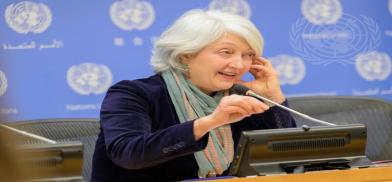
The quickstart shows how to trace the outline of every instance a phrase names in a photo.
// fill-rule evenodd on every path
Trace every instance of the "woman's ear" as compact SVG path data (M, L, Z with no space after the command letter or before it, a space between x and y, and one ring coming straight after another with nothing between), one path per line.
M192 55L190 54L184 54L180 56L181 63L185 65L188 65L192 57Z

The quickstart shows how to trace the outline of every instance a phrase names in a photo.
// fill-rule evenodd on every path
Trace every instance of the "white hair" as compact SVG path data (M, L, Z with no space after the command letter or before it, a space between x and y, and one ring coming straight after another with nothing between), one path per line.
M233 33L239 36L245 40L257 55L261 56L264 44L263 38L261 34L253 23L244 17L237 15L214 11L205 11L197 9L186 12L178 19L165 31L161 35L155 43L151 61L151 65L156 73L160 73L171 68L186 72L186 67L181 62L180 56L188 54L193 54L197 53L206 46L222 37L227 33Z

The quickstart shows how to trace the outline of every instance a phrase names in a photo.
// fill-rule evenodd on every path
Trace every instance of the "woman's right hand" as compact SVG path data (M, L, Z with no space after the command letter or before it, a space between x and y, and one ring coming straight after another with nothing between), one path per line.
M195 120L194 125L194 131L195 139L198 140L208 132L213 129L220 126L227 124L233 123L241 120L244 118L249 116L253 114L262 113L270 108L269 106L258 100L252 97L247 96L233 95L228 96L224 96L216 108L213 113L204 117Z

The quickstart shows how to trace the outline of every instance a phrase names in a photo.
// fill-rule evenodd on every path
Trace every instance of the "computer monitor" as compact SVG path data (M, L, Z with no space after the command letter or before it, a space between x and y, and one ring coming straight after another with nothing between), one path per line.
M270 129L265 130L245 131L241 135L229 174L235 176L267 175L271 174L288 173L293 173L317 170L336 169L342 169L354 167L368 167L372 163L365 157L366 139L367 134L365 125L359 124L354 124L350 125L326 126L309 127L305 126L298 128Z

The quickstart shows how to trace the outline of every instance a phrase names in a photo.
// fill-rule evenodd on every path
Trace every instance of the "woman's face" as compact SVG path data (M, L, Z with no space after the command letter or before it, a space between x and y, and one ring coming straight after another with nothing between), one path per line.
M230 88L250 69L255 53L245 40L234 34L228 33L216 41L210 44L196 54L182 57L183 62L189 66L189 78L193 84L205 93L210 95L213 92L228 89Z

